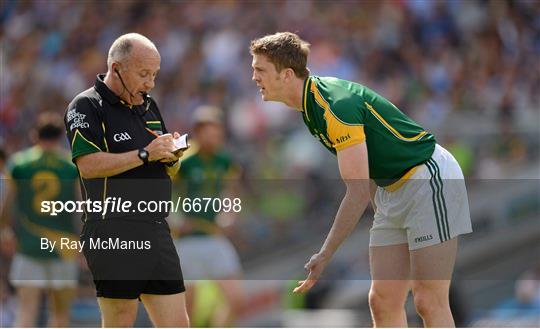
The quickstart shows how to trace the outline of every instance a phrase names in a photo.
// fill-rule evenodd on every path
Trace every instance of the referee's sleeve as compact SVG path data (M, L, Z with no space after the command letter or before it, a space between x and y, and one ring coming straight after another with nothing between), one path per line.
M71 147L73 162L77 157L97 152L106 151L106 143L104 140L102 123L97 114L97 111L91 103L89 99L85 98L80 98L73 101L69 106L66 112L64 120L66 128L67 137Z

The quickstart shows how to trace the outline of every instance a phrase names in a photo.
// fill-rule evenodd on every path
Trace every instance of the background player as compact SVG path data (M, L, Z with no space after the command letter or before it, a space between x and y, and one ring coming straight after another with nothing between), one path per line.
M0 224L3 238L16 237L18 246L11 268L10 277L11 282L16 288L17 302L18 306L15 323L15 327L32 327L36 325L42 294L46 290L49 294L50 315L48 319L49 326L64 327L69 325L69 314L70 304L74 294L78 277L77 253L58 248L62 237L78 242L71 214L65 212L52 216L41 212L41 201L75 201L78 172L66 154L60 150L60 142L64 136L63 119L58 115L44 112L37 120L37 124L34 134L35 145L12 156L8 165L8 174L11 178L8 182L7 201L2 213ZM47 238L51 241L55 241L57 246L53 251L40 249L41 238ZM15 235L11 234L12 224L15 228ZM12 211L14 220L9 221ZM10 245L5 240L2 245Z
M240 278L242 272L239 257L234 247L227 238L227 228L222 226L217 220L219 216L226 216L227 227L231 226L234 219L232 213L222 214L215 212L211 207L206 211L191 211L187 213L179 230L179 237L175 243L181 259L186 265L184 269L184 276L190 280L190 284L186 291L188 311L195 321L197 317L195 305L201 304L195 299L202 295L197 293L198 280L215 280L221 291L226 303L219 313L214 316L212 325L219 327L232 325L242 306L243 296ZM220 198L232 196L235 181L239 176L240 170L223 147L225 136L221 109L210 106L201 106L196 109L193 116L194 128L194 137L193 154L182 161L182 166L176 184L177 189L188 198Z

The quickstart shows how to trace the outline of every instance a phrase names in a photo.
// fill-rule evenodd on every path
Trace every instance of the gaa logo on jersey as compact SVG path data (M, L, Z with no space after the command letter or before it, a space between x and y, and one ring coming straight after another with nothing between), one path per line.
M118 133L113 135L113 140L116 142L118 142L130 140L132 139L130 135L126 132L122 132L124 133Z

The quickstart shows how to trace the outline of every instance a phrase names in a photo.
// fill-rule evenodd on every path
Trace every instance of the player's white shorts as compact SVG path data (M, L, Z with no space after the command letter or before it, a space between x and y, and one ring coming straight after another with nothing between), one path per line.
M176 239L175 244L182 266L183 275L185 280L208 280L225 279L239 276L242 271L239 257L234 247L226 237L215 235L201 236L187 236Z
M76 287L78 282L78 266L76 262L71 260L55 259L42 259L34 258L18 253L14 257L10 271L10 281L14 287L24 287L47 288L55 289L70 288Z
M370 246L382 246L408 243L409 251L441 243L462 234L471 233L472 229L467 194L463 174L455 158L443 147L436 145L433 155L426 163L418 167L416 171L400 188L392 192L378 186L375 196L375 204L377 208L370 234Z

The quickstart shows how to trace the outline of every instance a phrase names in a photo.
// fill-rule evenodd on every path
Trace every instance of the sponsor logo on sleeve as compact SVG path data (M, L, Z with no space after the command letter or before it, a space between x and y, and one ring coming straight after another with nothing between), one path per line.
M346 134L348 135L338 137L337 139L336 137L336 143L342 143L350 139L351 139L351 138L350 134Z
M84 121L86 116L87 115L77 112L75 107L67 112L67 120L69 124L70 122L70 130L72 131L77 128L81 128L86 129L84 128L89 128L89 123Z

